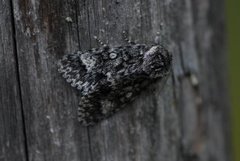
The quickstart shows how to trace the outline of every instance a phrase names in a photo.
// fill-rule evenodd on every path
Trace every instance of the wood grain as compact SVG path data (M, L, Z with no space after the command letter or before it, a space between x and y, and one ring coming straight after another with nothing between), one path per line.
M24 132L25 131L22 112L21 98L19 82L18 75L18 65L16 57L15 45L14 34L14 25L12 21L12 14L11 5L9 1L0 1L0 161L9 161L13 160L26 161L26 156L27 152L26 145L26 140Z
M17 121L21 130L25 132L27 159L24 155L20 156L23 160L40 161L44 160L59 161L135 161L230 161L229 121L228 114L229 110L225 66L224 7L223 0L218 1L210 0L130 0L65 0L61 1L53 0L23 0L21 1L13 1L12 7L5 8L5 12L14 12L14 21L6 21L10 26L14 25L16 41L16 50L18 66L15 65L11 67L1 64L1 69L11 69L15 76L11 77L13 84L20 84L21 98L18 89L16 96L5 98L9 100L15 99L16 109L20 114L17 118L23 116L24 121ZM124 44L123 31L127 32L129 38L139 43L151 44L157 41L166 46L173 55L173 64L172 73L166 81L155 84L147 90L141 93L138 99L116 115L92 127L86 128L77 123L76 114L79 93L73 89L58 75L56 63L62 55L78 50L84 50L101 45L94 40L94 35L106 43L113 46ZM14 56L14 45L11 38L10 43L6 50L10 53L4 60L8 63ZM8 34L12 37L13 32L6 27L4 34ZM24 145L24 135L20 134L21 141ZM1 11L1 17L9 15ZM8 80L5 72L3 81ZM3 92L9 91L3 87ZM23 112L21 116L21 101ZM0 125L5 128L6 124ZM24 122L24 126L20 123Z

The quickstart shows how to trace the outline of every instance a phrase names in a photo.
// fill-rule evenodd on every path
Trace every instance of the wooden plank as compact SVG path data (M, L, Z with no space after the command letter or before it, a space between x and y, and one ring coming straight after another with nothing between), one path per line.
M26 157L27 151L25 145L24 126L23 124L21 104L21 97L19 87L17 66L15 49L14 36L11 8L10 1L0 1L0 63L0 124L0 161L9 161L13 160L26 161Z
M227 135L229 132L225 126L229 126L226 120L228 117L228 109L226 88L222 86L225 82L224 73L210 72L213 76L207 77L210 68L212 68L213 62L201 64L201 54L205 55L205 59L209 59L208 55L215 56L210 51L214 50L220 56L215 59L218 63L224 64L224 48L223 36L219 39L208 37L203 31L209 30L216 35L220 35L216 31L223 27L222 10L222 4L215 4L210 0L194 3L188 0L166 2L158 0L144 1L145 0L125 1L96 1L92 0L85 3L85 5L88 10L88 22L90 25L88 32L91 36L96 34L111 45L122 44L121 32L127 30L132 38L138 42L145 43L150 43L157 39L167 46L173 54L174 61L173 68L173 74L174 82L170 78L164 88L156 88L156 93L146 92L134 103L126 109L115 116L90 129L90 135L91 153L95 160L165 160L229 160L230 158L228 150L229 146L229 141ZM202 10L210 13L212 8L216 9L215 17L218 13L221 17L215 20L209 19L209 15L202 15ZM205 42L216 44L218 48L209 45L210 50L203 54L200 50L205 50L207 46L203 46ZM210 90L219 91L224 99L215 99L221 95L214 92L214 101L209 94L213 94ZM79 25L83 24L81 16L79 16ZM215 65L217 66L224 71L224 66ZM216 83L218 84L224 88L217 88ZM96 31L104 31L104 33L99 33ZM221 106L219 110L214 109ZM80 1L79 6L83 5ZM211 86L208 81L212 82Z
M14 17L16 26L17 53L19 60L19 67L24 111L27 140L29 152L29 160L39 161L42 160L61 161L71 160L69 161L89 160L89 149L87 129L79 125L76 118L76 114L78 101L77 96L77 92L67 85L58 73L57 68L57 61L64 54L78 49L77 25L76 22L75 1L60 1L56 0L52 1L39 1L23 0L23 1L13 1L14 11Z
M196 1L184 0L179 9L183 12L178 15L178 19L182 19L182 21L178 21L179 31L179 43L181 51L181 56L180 60L183 71L183 75L177 75L178 79L175 79L176 87L181 90L176 90L177 102L179 102L181 127L181 147L183 160L222 160L222 161L231 159L230 154L230 128L229 117L229 106L227 89L226 62L225 38L224 21L224 2L222 1L216 2L212 0Z
M204 136L206 136L207 143L205 144L208 146L204 151L202 159L215 160L223 161L226 160L230 160L231 148L230 123L230 108L228 94L228 81L227 66L226 37L225 26L226 28L225 19L225 15L224 11L225 9L224 0L218 1L210 0L212 1L201 3L200 1L192 4L192 6L196 6L199 14L194 16L196 16L195 23L200 25L197 25L195 31L196 35L196 46L197 46L199 62L201 71L199 79L201 84L199 85L200 89L199 90L203 100L202 103L202 121L205 125L204 129ZM201 18L205 16L205 21ZM203 26L205 29L201 30ZM205 6L209 4L209 7Z

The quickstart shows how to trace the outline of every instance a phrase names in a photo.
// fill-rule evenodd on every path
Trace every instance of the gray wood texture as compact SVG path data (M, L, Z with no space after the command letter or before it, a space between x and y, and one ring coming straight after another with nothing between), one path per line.
M206 0L78 0L32 0L10 1L0 0L0 58L1 62L0 67L1 72L0 85L1 94L0 123L0 161L22 160L31 161L168 161L230 161L229 119L228 114L229 110L227 89L225 60L224 1ZM123 30L128 32L131 39L139 43L149 44L157 41L165 45L173 55L173 65L171 74L165 83L158 83L142 93L136 101L132 103L125 109L108 119L92 127L83 127L77 121L77 108L79 93L68 85L58 74L56 62L65 54L78 50L83 50L100 46L92 37L97 36L103 41L113 46L125 43L122 34Z
M22 111L21 96L19 88L18 70L17 67L18 65L16 57L15 43L14 36L13 19L11 6L10 1L4 1L0 0L0 161L13 161L11 160L26 161L26 143L24 131L24 123L22 117Z

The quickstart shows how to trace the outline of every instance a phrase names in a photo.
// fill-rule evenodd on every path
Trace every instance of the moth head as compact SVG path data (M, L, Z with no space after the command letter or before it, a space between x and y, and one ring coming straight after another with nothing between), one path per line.
M155 78L162 77L169 73L170 68L171 64L172 58L171 54L163 47L158 45L154 45L156 46L152 46L148 51L147 50L144 54L142 68L145 73L146 74L150 76L150 78Z

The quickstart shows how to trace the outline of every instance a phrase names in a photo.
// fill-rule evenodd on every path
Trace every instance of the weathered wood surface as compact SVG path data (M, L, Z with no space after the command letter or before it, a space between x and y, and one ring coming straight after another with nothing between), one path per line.
M43 161L79 161L178 161L226 161L230 160L229 152L228 125L228 102L225 78L224 21L223 0L218 1L212 0L129 0L62 0L30 0L12 1L12 5L7 1L1 0L0 4L6 4L0 12L1 32L0 50L1 67L1 120L12 121L11 124L0 123L1 129L6 129L10 132L0 131L2 144L0 160L16 160ZM96 36L111 45L117 45L125 43L122 37L122 31L127 31L132 39L141 43L151 43L156 40L164 44L173 53L173 65L172 74L164 85L159 83L154 86L155 90L150 89L141 94L139 99L117 114L93 127L86 128L77 123L76 110L79 93L66 84L57 72L56 62L61 56L79 49L83 50L99 46L93 37ZM10 148L9 152L5 150L8 145L7 138L18 145ZM11 72L2 72L7 69ZM18 135L12 134L14 130ZM15 36L16 44L12 37ZM13 12L13 19L10 18Z
M14 36L14 32L12 18L12 14L11 5L9 1L4 1L0 0L0 161L10 161L14 160L25 161L26 159L26 150L24 132L24 127L22 117L21 94L20 95L17 64L15 46Z

